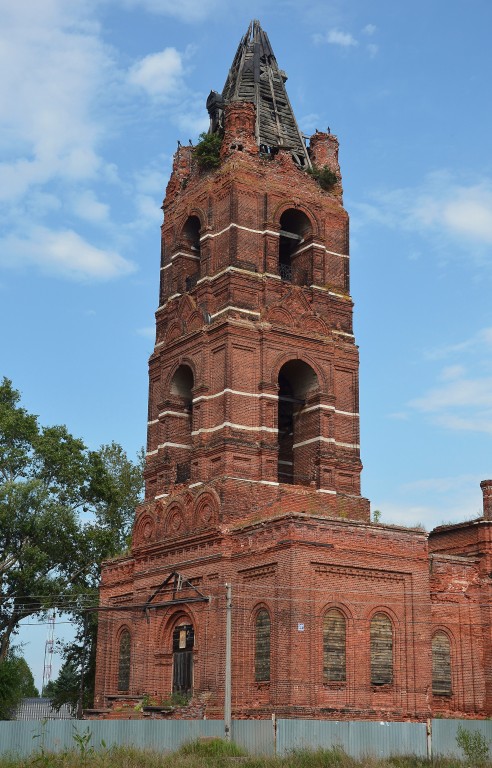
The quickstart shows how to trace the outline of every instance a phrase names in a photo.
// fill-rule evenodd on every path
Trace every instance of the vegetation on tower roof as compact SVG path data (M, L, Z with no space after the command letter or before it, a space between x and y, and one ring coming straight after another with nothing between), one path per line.
M220 163L220 150L222 142L222 137L217 133L208 133L204 132L200 134L198 143L194 148L193 153L200 168L206 170L219 168Z

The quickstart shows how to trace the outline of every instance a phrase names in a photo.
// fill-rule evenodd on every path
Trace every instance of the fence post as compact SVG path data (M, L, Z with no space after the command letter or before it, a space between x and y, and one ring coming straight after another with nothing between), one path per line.
M427 745L427 759L432 762L432 721L429 717L426 722Z
M231 615L232 613L232 589L231 584L226 583L226 622L225 655L225 680L224 703L224 732L226 741L230 741L231 737L231 665L232 657L231 653L232 627Z

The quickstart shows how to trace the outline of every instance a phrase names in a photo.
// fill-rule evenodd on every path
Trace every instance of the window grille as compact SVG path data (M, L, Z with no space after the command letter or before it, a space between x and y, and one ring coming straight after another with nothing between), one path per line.
M125 692L129 690L130 674L131 639L129 630L124 630L120 636L119 649L118 678L118 692Z
M191 472L191 466L189 462L185 463L181 463L177 464L176 469L176 484L187 482L190 478Z
M270 635L271 629L269 612L265 609L261 609L256 616L255 633L255 680L258 682L265 682L270 680Z

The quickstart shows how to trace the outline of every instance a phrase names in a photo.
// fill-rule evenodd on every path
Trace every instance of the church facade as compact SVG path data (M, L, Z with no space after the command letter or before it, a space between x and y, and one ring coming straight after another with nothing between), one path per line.
M136 512L131 553L104 564L101 580L95 705L110 716L122 705L173 699L188 703L183 716L222 717L225 685L226 583L232 590L232 717L302 717L421 720L437 713L474 716L492 715L491 634L492 481L483 481L484 515L473 521L426 531L371 522L369 502L361 495L358 390L358 351L352 329L353 303L350 294L348 215L344 208L336 136L318 131L307 140L299 130L285 87L286 76L277 63L266 34L255 20L242 39L221 95L212 91L207 102L211 120L209 156L204 160L193 146L179 146L165 197L155 347L149 363L149 402L145 500Z

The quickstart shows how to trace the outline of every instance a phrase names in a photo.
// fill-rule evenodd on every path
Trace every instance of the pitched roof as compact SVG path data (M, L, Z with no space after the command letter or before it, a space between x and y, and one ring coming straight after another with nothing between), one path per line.
M16 720L70 719L74 718L67 704L63 704L59 710L53 709L49 698L37 697L39 698L23 698L20 703L14 718Z
M234 101L250 101L256 104L256 139L261 151L269 152L280 147L290 149L295 161L301 166L311 166L305 144L297 123L285 89L286 74L279 68L267 35L262 29L259 21L253 20L250 24L246 33L240 42L221 95L211 94L206 106L218 105L222 106Z

